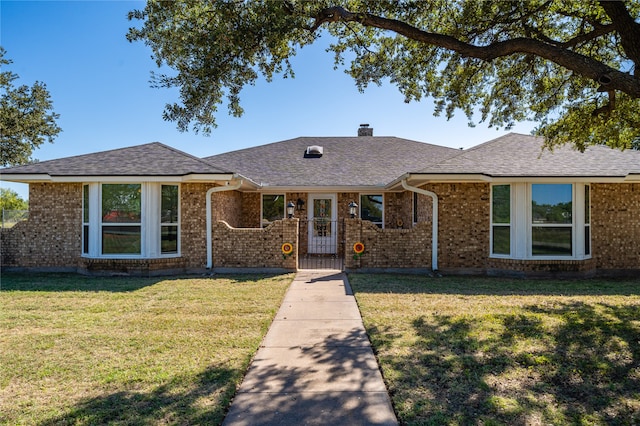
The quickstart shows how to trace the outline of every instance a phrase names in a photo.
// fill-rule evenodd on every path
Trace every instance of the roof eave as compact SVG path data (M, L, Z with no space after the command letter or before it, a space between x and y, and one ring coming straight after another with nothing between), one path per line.
M526 182L549 183L579 182L588 183L611 183L640 182L640 173L631 173L625 176L602 176L552 175L494 175L471 173L467 174L455 173L448 174L438 173L431 174L423 173L406 173L388 184L385 188L389 190L397 190L401 185L402 180L406 180L413 186L417 186L429 183L444 183L448 182L465 183L521 183Z
M449 182L474 183L491 182L492 178L487 175L479 173L450 173L452 174L442 173L429 174L423 173L406 173L398 178L386 185L386 189L395 190L401 188L401 182L406 179L412 186L421 185L430 182Z
M18 174L4 173L0 176L0 180L11 182L26 183L48 182L55 183L107 182L143 181L148 182L202 182L221 181L230 181L238 178L238 175L230 173L221 173L209 174L193 173L182 175L60 175L38 174Z
M321 186L309 186L299 185L295 186L277 185L263 185L259 188L261 192L290 192L313 193L358 192L372 192L385 190L385 185L382 184L378 185L355 185L351 186L347 185Z
M0 180L3 181L21 183L52 182L52 177L48 174L41 173L39 174L20 174L2 173L0 176Z

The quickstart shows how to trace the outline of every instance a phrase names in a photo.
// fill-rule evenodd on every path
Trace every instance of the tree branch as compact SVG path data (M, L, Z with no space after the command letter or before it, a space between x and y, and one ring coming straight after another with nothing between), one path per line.
M384 18L367 13L354 13L338 6L320 10L316 15L314 24L310 29L315 32L322 24L329 22L357 22L362 25L391 31L409 38L426 44L438 46L454 51L465 57L472 57L489 62L497 58L517 54L532 54L553 62L580 75L593 80L606 87L606 90L619 90L636 99L640 98L640 80L629 74L622 72L596 60L573 51L538 40L520 37L483 46L478 46L463 42L451 36L423 31L404 22L393 19ZM636 48L640 51L640 44L636 43Z
M597 108L592 112L592 116L597 116L603 114L608 116L615 108L615 91L611 90L607 91L607 92L609 100L608 103L602 106Z
M620 36L622 46L626 54L634 63L636 72L640 69L640 23L636 22L630 14L626 7L624 2L620 1L604 1L600 0L600 4L611 20L613 25Z
M556 44L560 47L568 49L589 41L612 32L616 28L611 24L606 25L598 25L590 32L579 35L569 40Z

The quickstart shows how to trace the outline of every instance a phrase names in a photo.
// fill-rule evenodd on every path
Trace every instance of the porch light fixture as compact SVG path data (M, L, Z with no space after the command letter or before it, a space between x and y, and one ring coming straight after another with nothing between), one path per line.
M348 206L349 206L349 209L350 215L352 219L356 217L357 213L358 204L353 201L351 201Z
M293 217L295 206L293 202L291 201L290 200L287 204L287 216L290 220Z
M300 198L298 198L296 204L296 210L298 211L302 211L305 203L305 201Z

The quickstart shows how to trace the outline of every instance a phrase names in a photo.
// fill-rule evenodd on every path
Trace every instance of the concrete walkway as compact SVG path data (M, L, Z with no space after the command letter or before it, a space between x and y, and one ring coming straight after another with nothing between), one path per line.
M223 426L252 425L398 425L397 421L353 295L345 274L339 271L305 270L297 274L235 397Z

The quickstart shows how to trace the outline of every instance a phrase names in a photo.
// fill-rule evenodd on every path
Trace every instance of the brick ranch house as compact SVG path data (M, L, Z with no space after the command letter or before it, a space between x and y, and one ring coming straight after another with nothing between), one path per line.
M323 267L339 268L349 271L385 271L498 274L551 276L640 275L640 153L594 146L581 153L567 147L542 151L542 138L511 133L465 151L392 137L373 137L373 130L363 124L356 137L302 137L200 159L159 143L155 143L1 169L2 180L29 183L30 218L1 233L3 270L42 270L104 273L153 274L245 270L279 271ZM356 242L364 245L363 253L354 253Z

